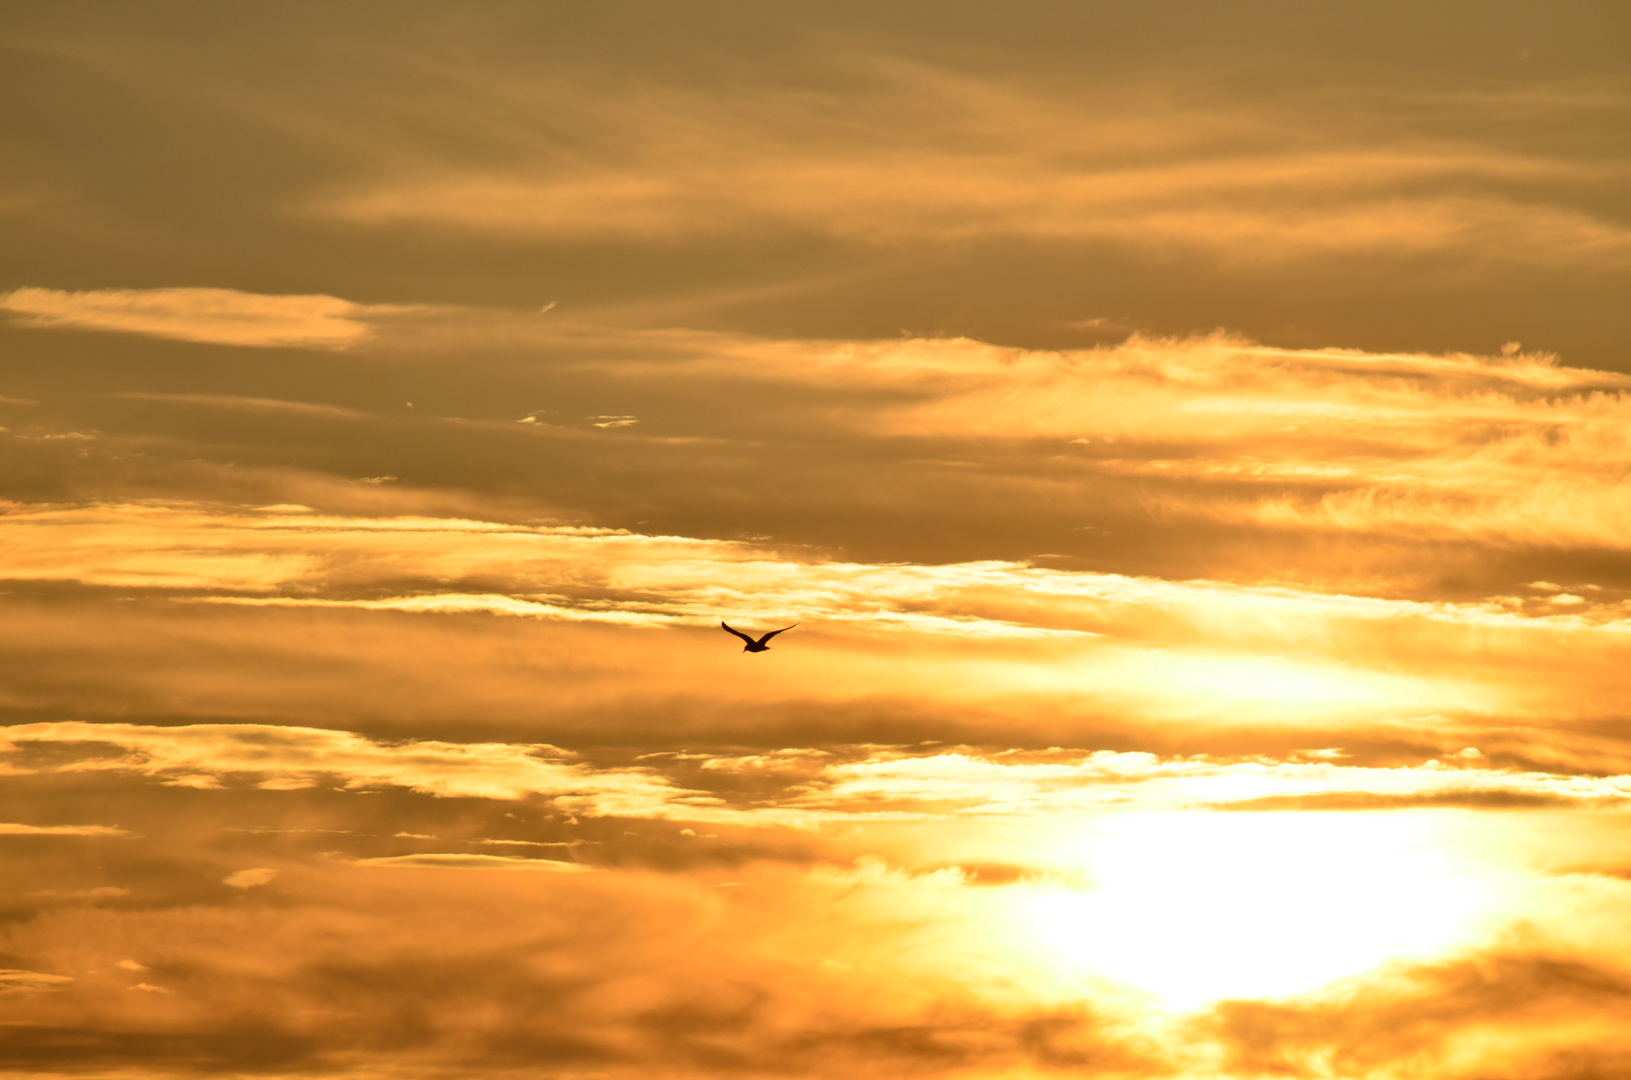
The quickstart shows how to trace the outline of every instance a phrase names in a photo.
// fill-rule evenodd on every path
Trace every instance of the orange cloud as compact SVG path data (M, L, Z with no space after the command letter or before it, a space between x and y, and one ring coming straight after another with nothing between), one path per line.
M483 700L525 702L545 670L576 670L569 685L586 703L672 692L703 693L700 672L738 659L716 628L721 618L754 621L770 611L803 621L797 635L778 640L773 663L739 671L707 692L740 701L789 694L817 701L857 700L877 695L966 706L1038 697L1118 716L1143 715L1222 722L1246 712L1262 723L1295 725L1316 714L1372 724L1426 715L1536 717L1611 712L1625 697L1617 673L1628 647L1626 598L1613 590L1552 591L1459 604L1334 595L1303 589L1099 574L999 561L928 566L836 562L744 543L647 536L612 530L451 520L341 518L288 507L235 512L152 505L16 509L0 523L14 579L79 583L168 596L167 607L211 608L212 648L246 634L241 675L192 678L168 661L143 668L121 695L175 678L172 703L203 693L230 711L247 707L262 679L290 662L279 694L313 693L351 702L357 691L315 676L347 658L395 697L423 679L412 667L416 648L471 650L463 620L482 615L521 616L556 628L482 631L534 640L527 671L471 655L486 677ZM332 643L318 669L288 658L308 645L251 646L273 612L300 613ZM202 632L180 611L133 609L107 627L143 625L162 640ZM383 621L360 640L346 638L348 619L386 620L395 614L431 620L420 629ZM626 638L587 659L572 626ZM451 707L464 691L446 686L400 703L411 712L438 700ZM627 672L641 668L674 681L630 681ZM29 647L45 647L44 615ZM73 649L88 648L83 632L72 632Z
M43 826L25 824L0 822L0 835L29 836L129 836L127 831L118 827L94 825L65 825Z
M1041 352L956 340L821 344L716 339L707 355L687 362L696 370L753 380L890 390L907 401L848 411L848 421L868 436L1055 441L1050 461L1082 479L1124 477L1186 485L1181 491L1151 491L1144 497L1157 514L1288 530L1334 530L1531 544L1620 547L1631 534L1631 507L1617 478L1631 462L1631 413L1625 399L1631 376L1565 367L1552 357L1514 354L1497 357L1380 355L1348 350L1277 350L1222 335L1181 341L1134 338L1119 346L1071 352Z
M662 813L667 804L705 806L713 800L699 793L675 788L643 769L593 770L569 761L570 755L553 747L537 744L463 744L421 740L391 747L349 732L273 725L198 725L163 727L66 722L14 726L2 730L11 743L91 742L118 745L127 752L119 758L87 758L66 767L73 771L130 771L168 782L199 778L214 782L193 786L219 787L219 778L250 774L264 790L297 790L329 777L354 790L384 783L445 797L518 798L527 793L546 794L585 812L645 816ZM82 835L123 835L97 826L35 829L16 825L15 830Z
M1631 800L1631 776L1585 776L1496 767L1475 748L1408 766L1382 767L1342 764L1311 758L1229 760L1201 755L1165 758L1148 752L912 752L845 747L743 755L647 754L637 768L595 768L551 747L511 743L463 743L421 739L387 745L350 732L253 724L159 727L68 722L0 728L12 746L58 747L59 757L82 745L113 745L125 751L122 757L69 757L51 769L14 769L14 775L120 772L207 791L251 782L257 790L294 792L323 784L353 791L388 785L442 798L522 799L540 795L575 813L802 827L854 817L965 818L1013 816L1046 819L1108 811L1342 809L1435 806L1613 809ZM446 865L504 867L522 856L420 854L376 860L377 865ZM0 835L125 836L125 830L108 827L3 825ZM697 786L723 777L729 786L750 782L758 794L750 805L740 805ZM235 870L226 883L242 889L271 881L274 869ZM475 843L539 844L530 841L478 839Z
M1316 139L1295 110L1194 102L1185 107L1126 102L1108 116L1096 104L917 64L867 57L850 62L870 91L838 120L824 100L797 93L766 93L749 102L691 89L627 83L590 101L549 75L528 79L527 98L599 137L570 156L521 125L493 132L510 164L477 169L432 151L406 163L399 158L305 201L305 214L378 227L428 226L571 241L673 242L712 235L800 230L871 244L1004 238L1115 242L1143 249L1185 249L1236 262L1258 263L1335 252L1462 252L1502 261L1623 265L1631 255L1631 232L1570 198L1570 186L1609 182L1612 168L1570 156L1515 152L1492 141L1378 137L1374 132L1331 140L1327 115ZM477 78L478 91L511 100L520 88ZM1555 100L1552 107L1566 113L1592 104Z
M121 332L205 343L253 347L352 348L374 334L366 319L372 314L405 310L399 307L371 307L324 295L265 295L218 288L104 289L77 292L31 287L0 294L0 310L12 312L25 326Z

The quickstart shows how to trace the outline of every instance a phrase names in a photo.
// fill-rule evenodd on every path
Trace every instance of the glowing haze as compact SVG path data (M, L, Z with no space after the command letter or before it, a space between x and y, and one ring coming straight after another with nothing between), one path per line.
M0 288L0 1070L23 1076L718 1077L1577 1078L1631 1073L1631 353L1631 19L1619 5L1184 3L534 5L530 4L1 4ZM752 655L719 622L754 633L799 624Z

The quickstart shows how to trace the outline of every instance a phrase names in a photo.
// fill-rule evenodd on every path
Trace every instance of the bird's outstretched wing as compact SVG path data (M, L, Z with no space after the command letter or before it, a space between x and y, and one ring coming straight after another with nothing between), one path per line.
M799 623L795 623L790 626L766 633L758 639L757 644L764 645L772 638L778 634L796 627Z
M742 632L730 627L722 620L721 627L733 635L741 639L748 644L755 644L754 639L748 635Z

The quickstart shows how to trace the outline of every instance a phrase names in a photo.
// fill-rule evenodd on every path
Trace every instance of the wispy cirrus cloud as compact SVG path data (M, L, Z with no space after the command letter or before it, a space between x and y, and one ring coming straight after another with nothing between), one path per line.
M0 822L0 835L25 836L65 836L116 837L131 835L125 830L117 827L96 825L57 825L45 826L26 824Z
M518 801L539 795L574 813L772 826L809 826L847 819L957 820L996 817L1047 819L1084 814L1205 810L1369 810L1413 807L1614 810L1631 802L1631 776L1579 775L1497 766L1476 748L1393 768L1341 763L1313 754L1239 760L1202 755L1163 756L1147 752L949 750L833 746L823 751L782 750L770 755L653 754L634 767L597 767L537 744L427 740L387 743L350 732L254 724L161 726L63 722L0 728L7 746L51 751L57 763L13 770L16 776L119 772L164 785L185 786L230 797L230 789L294 793L324 784L344 791L390 786L440 798ZM369 865L422 865L528 866L527 856L418 853L378 858ZM102 826L0 826L0 835L126 836L126 830ZM237 870L228 884L246 888L270 881L275 870ZM88 754L84 748L109 746L124 750L118 758ZM472 843L550 846L532 841L482 838ZM730 796L747 784L751 799Z
M58 974L15 969L0 969L0 995L57 990L74 981L73 977Z
M1623 548L1631 520L1618 477L1631 460L1624 374L1572 366L1512 343L1492 356L1274 348L1227 334L1178 339L1134 337L1112 347L1050 351L951 339L808 341L677 330L634 331L485 310L451 309L387 343L418 366L456 341L481 343L503 359L471 373L482 416L455 420L380 400L372 386L355 386L334 405L246 393L99 396L75 430L99 432L92 456L55 445L72 432L19 427L3 436L47 475L85 474L94 455L114 454L126 469L221 502L256 479L241 457L288 463L294 444L340 476L367 478L367 485L330 479L324 505L416 508L439 503L423 486L432 475L448 494L440 504L457 513L459 485L527 493L530 507L488 507L523 517L608 522L714 536L766 535L908 561L960 561L975 552L1060 553L1103 565L1169 573L1175 545L1207 575L1330 582L1329 543L1346 542L1353 577L1335 585L1365 591L1384 579L1425 596L1481 559L1488 594L1512 595L1514 583L1554 575L1563 552ZM565 395L616 405L599 414L573 408L571 423L514 424L514 398ZM268 466L265 483L291 492L323 485ZM258 415L224 443L217 412ZM1496 567L1520 557L1541 565L1507 575ZM639 414L639 425L604 430L593 425ZM1255 545L1209 542L1223 534L1257 536ZM735 480L723 487L712 479L727 460ZM716 409L720 400L754 401L753 409ZM919 516L936 523L931 530L898 527ZM481 500L467 489L462 506L481 513ZM371 481L396 476L392 492ZM616 486L594 479L616 469Z
M751 543L640 535L619 530L419 518L368 519L321 515L296 507L240 511L152 505L17 508L0 520L0 535L13 581L75 583L170 599L167 608L214 609L223 625L249 627L277 612L318 620L338 634L345 620L422 617L423 628L381 621L378 650L353 642L336 654L395 671L423 637L459 632L451 621L483 615L522 617L546 626L516 633L539 640L534 663L568 663L551 645L572 626L625 637L613 651L594 657L595 681L580 667L574 686L612 686L625 663L680 673L706 654L709 666L730 658L714 638L720 618L762 621L772 611L800 621L809 643L787 652L786 666L755 668L737 678L732 694L799 693L820 700L884 693L944 701L1039 695L1124 713L1135 703L1149 715L1226 718L1248 708L1258 722L1302 723L1309 710L1376 721L1414 716L1580 715L1579 688L1590 685L1593 709L1623 700L1616 672L1631 644L1626 593L1618 588L1539 589L1467 602L1430 602L1211 581L1177 582L1001 561L930 566L843 562ZM191 618L144 609L128 613L166 635L190 633ZM519 693L533 675L511 669L488 692ZM847 677L836 684L825 671L842 655ZM873 654L886 641L902 655ZM418 642L393 651L390 640Z
M191 405L204 408L277 415L286 415L335 420L356 420L368 418L368 414L360 411L326 404L279 399L217 394L171 394L136 392L124 392L113 396L126 400Z
M712 800L701 794L672 787L645 769L595 770L571 761L572 754L539 744L478 744L420 741L392 746L350 732L272 725L198 725L170 728L134 725L68 724L17 725L0 734L9 744L102 743L124 748L121 758L84 757L67 767L72 771L125 771L207 790L220 787L222 780L245 776L265 790L297 790L327 781L353 789L390 784L443 797L516 799L526 794L548 795L587 812L649 816L662 813L664 805L696 800L701 807ZM42 834L123 835L122 831L88 826L41 829ZM30 826L18 826L9 828L31 833Z
M1051 761L1016 761L962 753L905 755L827 765L799 798L801 804L869 811L933 807L936 813L1047 815L1091 810L1222 809L1350 809L1419 806L1507 806L1616 808L1631 800L1631 776L1599 778L1492 768L1475 748L1463 754L1395 768L1362 767L1312 761L1211 761L1204 758L1166 759L1143 753L1098 752L1073 759L1050 753Z
M771 343L723 336L695 346L683 363L701 374L886 393L885 399L843 412L843 421L871 437L1008 442L1032 451L1059 439L1047 461L1051 476L1161 483L1141 497L1158 514L1275 528L1370 532L1422 539L1480 539L1507 544L1620 547L1631 532L1631 509L1618 477L1631 460L1629 376L1569 367L1546 354L1524 354L1516 343L1499 356L1379 354L1337 349L1273 349L1226 335L1180 340L1131 339L1114 347L1056 352L999 347L960 339L849 343Z
M806 230L873 244L1003 238L1116 242L1134 247L1187 247L1230 261L1280 260L1337 253L1417 254L1468 249L1515 261L1552 263L1597 262L1619 267L1631 259L1631 230L1586 212L1495 195L1391 196L1389 185L1431 178L1449 186L1465 174L1520 172L1480 168L1484 163L1383 153L1175 165L1166 169L1113 168L1078 172L1021 160L998 165L947 155L924 155L908 163L862 158L843 166L828 160L680 174L656 165L665 178L657 182L613 171L584 177L455 176L379 188L326 200L313 209L318 215L375 226L427 225L524 234L561 241L669 241L736 231L748 221L760 228ZM1372 191L1333 199L1334 187L1358 174L1375 180ZM685 154L690 162L718 156L699 146ZM1303 203L1288 213L1280 199Z
M553 79L488 76L467 88L515 115L549 101L552 121L582 131L578 152L567 155L513 115L508 125L488 127L508 164L476 170L429 150L417 162L333 185L301 207L309 215L384 228L416 225L561 241L678 242L717 235L800 231L868 244L1016 239L1115 243L1148 250L1182 249L1235 262L1259 263L1336 253L1477 252L1485 258L1526 262L1624 264L1631 255L1631 230L1575 199L1575 190L1612 183L1617 166L1568 154L1519 152L1494 135L1478 141L1352 133L1335 141L1297 108L1264 109L1260 103L1190 102L1180 86L1147 86L1150 101L1126 102L1113 114L1018 83L875 56L850 56L847 67L871 92L769 93L749 102L692 88L626 82L590 103ZM1603 106L1561 95L1529 102L1563 116ZM1465 98L1433 104L1476 114L1481 104Z
M460 853L423 853L410 855L379 857L357 860L353 865L374 867L430 869L525 871L537 871L559 873L577 873L592 872L594 867L559 860Z
M326 295L266 295L219 288L110 289L74 291L27 287L0 294L0 310L10 312L22 326L119 332L203 343L250 347L293 347L342 350L364 342L374 335L369 316L406 310L397 306L363 305Z
M1207 581L1176 582L999 560L933 566L845 562L764 543L645 535L617 529L417 517L366 518L319 514L297 504L238 510L152 503L13 507L0 521L11 579L214 593L213 602L435 612L483 611L656 626L701 621L748 607L805 612L822 619L987 636L1116 633L1139 624L1141 610L1184 611L1204 622L1206 610L1227 608L1243 634L1256 612L1370 621L1405 617L1496 628L1611 629L1625 617L1628 599L1615 590L1537 582L1524 586L1528 595L1465 603L1423 602ZM471 593L447 587L471 579L503 584L503 592ZM389 583L414 589L388 597L346 595Z

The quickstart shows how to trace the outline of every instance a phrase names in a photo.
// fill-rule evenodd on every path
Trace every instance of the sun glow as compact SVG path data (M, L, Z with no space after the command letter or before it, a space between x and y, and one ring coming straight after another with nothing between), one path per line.
M1056 965L1112 979L1154 994L1173 1010L1189 1010L1220 999L1272 997L1299 993L1397 958L1426 958L1472 939L1491 903L1491 874L1456 857L1429 812L1396 811L1373 813L1288 813L1130 814L1060 843L1057 853L1088 880L1082 889L1052 883L1024 891L1013 911L1023 934Z

